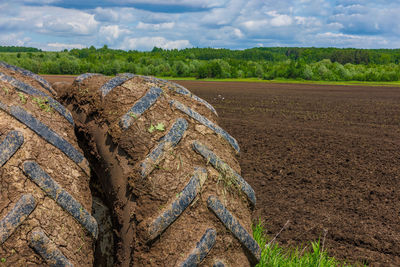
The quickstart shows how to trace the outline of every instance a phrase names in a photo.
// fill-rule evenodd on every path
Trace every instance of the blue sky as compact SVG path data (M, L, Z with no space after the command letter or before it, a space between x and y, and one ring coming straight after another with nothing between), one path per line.
M16 0L10 1L0 0L0 45L32 46L46 50L58 50L93 46L100 47L106 44L111 48L120 49L150 50L155 46L167 49L193 47L209 47L239 49L266 46L296 46L378 48L400 48L400 1L376 0L204 0L109 0L105 1L85 0Z

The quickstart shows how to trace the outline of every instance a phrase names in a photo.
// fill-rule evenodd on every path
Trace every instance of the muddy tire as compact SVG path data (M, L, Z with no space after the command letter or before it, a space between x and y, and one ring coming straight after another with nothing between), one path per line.
M92 202L89 186L90 171L88 163L78 146L74 131L74 122L70 112L53 98L55 93L49 84L40 77L28 71L0 62L0 253L1 263L7 266L93 266L93 243L98 234L97 222L90 214Z
M155 78L126 74L111 78L95 74L85 74L78 77L71 88L64 97L66 105L72 110L81 137L86 139L87 149L91 154L90 159L113 208L118 229L119 240L117 256L118 263L123 266L253 266L260 258L260 248L252 237L251 220L251 213L256 201L254 191L240 176L240 167L236 158L239 148L236 140L217 125L217 114L213 107L184 88L176 84Z

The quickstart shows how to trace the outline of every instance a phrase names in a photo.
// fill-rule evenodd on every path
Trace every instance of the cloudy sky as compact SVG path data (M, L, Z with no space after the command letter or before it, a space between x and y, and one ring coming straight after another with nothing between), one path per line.
M373 0L107 0L103 1L89 0L0 0L0 45L32 46L46 50L56 50L87 47L91 46L100 47L106 44L111 48L130 50L150 50L155 46L167 49L193 47L208 47L240 49L262 46L296 46L378 48L400 48L400 1Z

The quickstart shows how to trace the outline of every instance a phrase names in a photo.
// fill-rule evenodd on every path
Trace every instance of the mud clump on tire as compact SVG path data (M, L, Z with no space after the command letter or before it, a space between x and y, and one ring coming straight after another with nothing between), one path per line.
M240 176L240 167L236 158L239 148L236 140L217 125L217 114L210 105L181 86L164 80L130 74L123 74L113 78L91 74L86 74L78 77L69 91L64 91L63 99L74 115L80 137L85 138L90 161L113 207L118 225L119 240L117 258L119 264L123 266L190 266L198 264L204 266L247 266L254 265L260 257L260 248L251 236L251 211L255 204L254 190Z
M98 234L97 222L91 215L92 201L89 185L90 168L78 145L74 131L74 122L69 111L55 100L55 92L47 82L38 76L25 70L0 62L0 256L2 260L7 266L49 265L58 266L93 266L93 243Z

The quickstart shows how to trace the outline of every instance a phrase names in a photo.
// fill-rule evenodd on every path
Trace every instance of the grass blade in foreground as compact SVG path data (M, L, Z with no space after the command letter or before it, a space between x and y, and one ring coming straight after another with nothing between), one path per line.
M333 258L328 256L326 251L321 248L319 239L318 241L311 242L311 249L298 250L298 248L294 249L284 249L275 242L267 243L268 242L264 227L260 221L256 226L253 226L253 237L262 249L260 262L255 266L258 267L276 266L283 267L297 267L302 266L306 267L313 266L317 267L350 266Z

